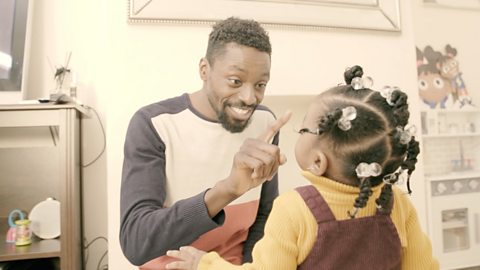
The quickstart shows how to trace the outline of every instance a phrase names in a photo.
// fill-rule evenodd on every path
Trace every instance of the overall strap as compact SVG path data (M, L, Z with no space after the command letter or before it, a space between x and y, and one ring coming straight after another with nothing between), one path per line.
M316 188L312 185L308 185L306 186L297 187L295 190L299 193L314 216L318 224L328 221L336 220L330 208Z

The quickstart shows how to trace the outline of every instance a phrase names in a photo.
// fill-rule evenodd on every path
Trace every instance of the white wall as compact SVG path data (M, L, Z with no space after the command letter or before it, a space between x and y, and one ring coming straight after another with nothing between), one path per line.
M109 70L108 62L104 57L106 49L105 44L108 39L106 32L106 2L96 1L72 1L53 0L49 1L34 1L34 5L28 85L27 98L32 99L47 97L55 86L54 75L56 67L65 64L68 53L72 53L69 67L78 74L78 97L85 104L95 109L104 123L108 103L100 101L110 80L115 77ZM86 253L88 253L87 270L97 269L97 265L102 255L108 248L107 242L102 239L91 241L99 237L107 237L107 184L106 155L104 154L90 166L82 169L83 201L83 216L85 245L91 243ZM87 164L93 161L101 152L104 142L100 124L95 114L92 110L90 115L82 120L82 163ZM104 258L101 264L106 264L108 258Z
M108 234L109 267L116 270L135 269L127 261L120 250L118 238L119 226L119 196L124 136L130 117L141 106L185 92L192 92L202 87L197 70L198 61L204 54L210 26L159 24L128 24L126 19L127 1L102 0L69 1L36 1L33 47L29 86L35 85L38 91L33 91L31 98L43 97L53 85L53 72L49 66L47 56L53 64L62 64L68 51L72 51L71 67L77 71L79 86L79 98L86 104L95 108L106 126L107 152L93 165L84 169L84 187L85 229L88 240ZM409 94L412 111L412 121L419 126L415 57L415 45L413 25L413 1L401 1L402 33L324 29L312 31L285 29L269 29L273 47L272 74L266 101L279 114L285 109L290 107L280 96L295 94L300 96L295 99L294 110L301 114L302 102L308 102L308 97L342 81L342 74L345 67L357 64L362 65L366 73L375 79L374 87L380 87L387 84L399 86ZM281 145L288 157L289 163L281 169L281 191L301 184L291 146L296 138L291 130L284 130ZM92 160L102 148L103 142L100 128L94 114L84 121L84 163ZM417 207L423 227L426 223L425 192L423 177L423 168L420 163L412 181L414 191L412 199ZM97 261L106 248L99 243L95 252L90 252L89 269L95 269ZM468 62L461 60L461 64Z

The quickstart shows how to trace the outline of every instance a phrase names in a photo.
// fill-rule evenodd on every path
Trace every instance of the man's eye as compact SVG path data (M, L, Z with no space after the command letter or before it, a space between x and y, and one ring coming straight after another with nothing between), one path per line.
M257 89L264 90L266 88L267 84L268 83L258 83L257 85Z
M241 81L238 79L229 79L230 83L234 85L241 85Z

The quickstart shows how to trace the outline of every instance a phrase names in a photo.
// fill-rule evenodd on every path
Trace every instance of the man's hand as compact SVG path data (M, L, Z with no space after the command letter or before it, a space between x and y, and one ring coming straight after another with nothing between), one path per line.
M166 255L175 258L180 261L171 262L165 266L166 269L187 270L197 270L199 262L201 258L206 252L197 249L191 246L180 247L180 250L171 250L167 251Z
M288 111L272 123L260 136L255 139L248 139L244 142L239 151L234 157L234 161L230 175L226 180L230 192L237 196L241 196L249 190L271 179L277 173L278 167L286 162L286 158L280 151L279 147L269 143L275 135L289 120L292 113Z
M205 193L204 199L210 218L219 213L225 206L251 189L271 179L276 174L278 167L286 162L286 158L280 151L279 146L269 143L275 135L289 120L292 113L288 110L284 115L274 121L258 138L246 140L235 155L232 168L229 176L225 179L219 182Z

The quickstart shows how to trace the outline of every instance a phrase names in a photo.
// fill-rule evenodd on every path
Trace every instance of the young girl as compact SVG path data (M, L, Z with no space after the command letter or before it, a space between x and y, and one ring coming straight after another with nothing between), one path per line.
M363 78L362 67L356 66L347 70L344 75L347 84L335 87L319 95L310 106L305 117L295 149L296 159L304 175L313 185L300 187L293 191L283 193L275 201L266 225L264 237L253 248L253 262L239 266L228 263L214 252L206 253L191 247L183 247L179 250L169 251L166 255L180 259L167 265L167 269L272 269L276 270L289 269L439 269L438 263L432 256L431 243L421 229L414 206L404 192L393 185L405 179L410 193L409 178L415 167L419 150L418 143L406 127L409 117L407 96L397 88L385 88L380 92L366 88L367 78Z

